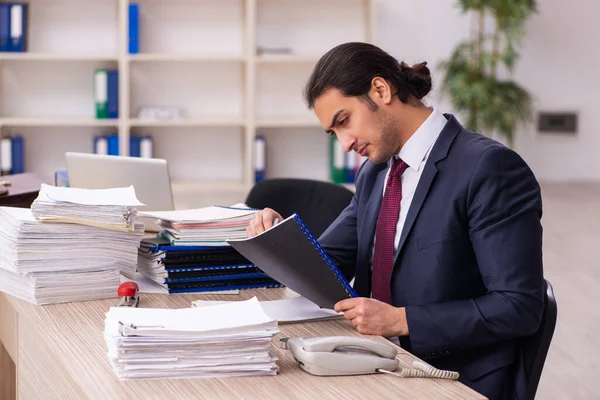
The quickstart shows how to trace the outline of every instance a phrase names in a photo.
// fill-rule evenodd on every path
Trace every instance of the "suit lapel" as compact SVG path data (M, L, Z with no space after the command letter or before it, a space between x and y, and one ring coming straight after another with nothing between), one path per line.
M395 257L395 262L399 254L401 254L403 247L430 190L432 184L438 172L437 163L447 157L450 147L456 136L460 131L463 128L453 115L445 114L448 121L432 149L421 176L416 189L405 221Z
M407 237L410 232L418 214L419 213L433 181L438 171L436 165L428 160L419 181L403 226L402 232L396 253L395 254L395 261L401 252Z

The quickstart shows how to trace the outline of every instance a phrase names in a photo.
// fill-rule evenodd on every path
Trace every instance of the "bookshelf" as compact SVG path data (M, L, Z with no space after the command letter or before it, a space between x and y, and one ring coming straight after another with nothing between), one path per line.
M254 182L253 149L255 136L260 134L267 138L267 177L299 177L328 180L329 156L328 140L313 113L307 110L302 98L302 88L319 57L333 46L346 41L373 41L374 0L140 0L140 53L128 53L128 0L28 0L28 50L23 53L0 53L0 135L21 134L25 140L25 170L39 174L45 182L53 183L53 171L65 168L64 151L93 152L93 136L114 133L119 135L120 155L129 155L129 138L133 135L152 135L154 142L154 156L167 159L172 177L175 200L177 208L243 201ZM93 73L98 68L119 69L119 119L95 119ZM175 120L139 119L138 110L146 105L183 107L186 118ZM283 48L292 50L285 54L271 50Z

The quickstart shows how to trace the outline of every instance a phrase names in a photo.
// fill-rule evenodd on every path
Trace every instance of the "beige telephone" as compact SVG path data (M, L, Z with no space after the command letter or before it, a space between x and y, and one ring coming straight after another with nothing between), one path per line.
M379 368L392 371L398 369L399 363L396 359L397 351L393 346L375 340L358 337L338 337L292 338L286 343L302 369L314 375L350 375L378 373Z
M457 372L439 370L421 361L413 361L413 368L400 368L399 373L391 372L399 369L399 362L396 358L397 354L396 348L381 341L359 337L333 336L335 337L291 338L282 340L290 350L302 369L309 373L320 376L372 374L377 373L389 373L401 377L423 377L447 379L458 379L459 375Z

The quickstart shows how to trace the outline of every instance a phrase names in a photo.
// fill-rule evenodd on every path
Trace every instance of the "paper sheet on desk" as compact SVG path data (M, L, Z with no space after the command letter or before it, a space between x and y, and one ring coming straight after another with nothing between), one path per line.
M213 206L195 209L191 209L170 211L149 211L139 212L139 216L159 219L164 221L194 223L206 223L228 221L234 221L237 219L245 219L255 214L257 210L249 208L242 204L237 204L231 207L221 206Z
M138 285L140 294L141 293L169 294L167 289L155 283L145 276L138 272L135 276L135 281ZM239 289L234 290L216 291L209 291L200 293L203 295L235 295L239 294ZM125 277L121 276L121 283L128 281L130 280ZM174 293L169 295L187 294L189 295L191 293Z
M65 202L86 205L94 205L99 206L103 205L110 206L145 206L136 198L134 187L132 186L121 188L99 189L89 189L51 186L43 183L40 190L40 200L48 200L58 202Z
M304 322L314 320L319 320L337 318L343 317L343 313L337 313L333 310L321 308L304 297L299 296L294 298L269 301L259 301L260 305L269 317L281 323ZM192 302L192 307L197 307L208 306L226 303L226 301L209 301L197 300Z

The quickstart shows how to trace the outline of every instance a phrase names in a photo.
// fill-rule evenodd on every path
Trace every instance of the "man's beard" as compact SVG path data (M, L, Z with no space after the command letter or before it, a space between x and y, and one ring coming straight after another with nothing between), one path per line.
M374 154L375 158L370 160L374 164L379 164L387 161L392 157L393 157L400 144L400 134L397 128L397 122L394 117L385 113L379 111L375 113L379 124L379 129L381 133L378 145L380 153Z

